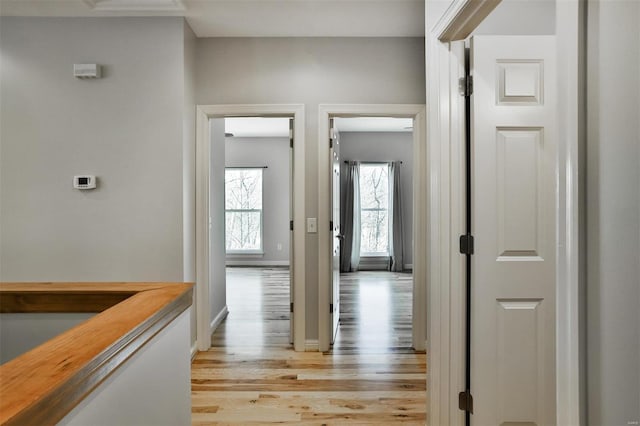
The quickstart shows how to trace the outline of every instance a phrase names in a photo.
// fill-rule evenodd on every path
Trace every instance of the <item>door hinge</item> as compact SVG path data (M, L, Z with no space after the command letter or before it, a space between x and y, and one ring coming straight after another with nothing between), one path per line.
M334 221L330 221L330 231L332 231L334 227L333 222Z
M290 231L293 231L294 227L294 223L293 220L290 220Z
M473 77L469 75L466 76L459 79L459 92L461 96L467 97L472 95L473 93Z
M332 302L330 305L330 313L333 313L334 311L334 305Z
M462 254L469 255L473 255L474 253L474 238L471 234L460 235L460 253Z
M290 138L290 148L293 148L294 146L294 139L292 138Z
M329 148L332 149L333 147L333 138L329 138Z
M459 409L463 411L467 411L472 414L473 414L473 398L470 392L471 391L463 391L459 393Z
M290 312L293 313L294 311L294 304L292 301L290 304Z

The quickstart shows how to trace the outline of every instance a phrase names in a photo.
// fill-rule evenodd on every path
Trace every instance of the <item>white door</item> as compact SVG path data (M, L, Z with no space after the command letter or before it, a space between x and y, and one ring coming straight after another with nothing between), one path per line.
M332 322L331 344L335 341L336 336L339 324L340 300L340 245L341 241L340 224L340 172L339 139L338 133L334 130L334 120L330 119L330 127L331 147L330 151L332 162L332 216L331 221L332 245L332 292L330 310Z
M290 285L289 289L290 301L290 308L289 323L290 327L289 334L289 340L293 345L294 327L294 317L293 313L294 309L294 287L293 283L294 271L294 255L295 255L293 247L294 238L293 229L293 207L294 203L293 194L293 187L294 165L293 159L294 135L294 120L292 117L289 121L289 137L290 141L289 158L289 212L290 224L289 247L289 269Z
M554 127L555 107L555 42L553 36L484 36L471 39L471 73L473 77L472 121L472 226L475 239L475 253L472 257L471 391L475 409L471 419L473 425L555 425L555 243L556 135Z

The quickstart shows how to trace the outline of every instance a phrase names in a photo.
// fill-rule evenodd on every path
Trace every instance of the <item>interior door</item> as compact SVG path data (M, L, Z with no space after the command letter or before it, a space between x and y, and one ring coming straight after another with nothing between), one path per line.
M294 278L294 254L293 213L293 204L294 206L293 189L294 164L293 160L294 148L294 120L292 117L289 121L289 137L290 141L289 160L289 212L290 224L289 247L289 276L290 280L289 293L290 297L289 334L289 339L290 343L293 343L294 330Z
M476 425L555 425L555 239L556 135L554 127L555 107L555 40L553 36L482 36L471 39L470 65L473 78L473 92L471 101L472 165L472 221L475 239L475 252L472 258L471 389L474 411L470 421Z
M332 321L331 343L335 342L339 324L340 302L340 245L341 241L340 224L340 174L339 135L334 126L334 120L330 119L330 152L332 160L332 191L331 198L332 202L331 229L333 243L332 262L332 292L330 310Z

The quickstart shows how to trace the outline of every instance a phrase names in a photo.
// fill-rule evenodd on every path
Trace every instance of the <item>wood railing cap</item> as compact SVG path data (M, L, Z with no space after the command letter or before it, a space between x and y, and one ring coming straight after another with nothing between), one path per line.
M0 425L54 423L60 420L109 375L157 333L190 306L192 302L193 283L150 283L105 282L101 283L39 282L35 283L0 283L0 307L16 295L52 294L105 296L109 300L114 301L109 296L116 294L127 295L121 301L93 317L24 354L0 366ZM45 312L75 312L73 303L82 303L82 297L77 298L69 297L76 301L68 304L67 310L50 311L48 304L43 308ZM31 303L28 312L37 312Z

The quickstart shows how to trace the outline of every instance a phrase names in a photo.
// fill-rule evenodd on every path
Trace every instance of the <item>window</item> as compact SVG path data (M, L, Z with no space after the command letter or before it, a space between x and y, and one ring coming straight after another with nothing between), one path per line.
M225 198L226 248L227 253L262 253L262 178L263 168L227 168L225 172Z
M389 169L388 164L380 164L364 163L360 165L360 189L361 211L361 254L367 256L388 256L389 252L389 216L388 212L389 200Z

